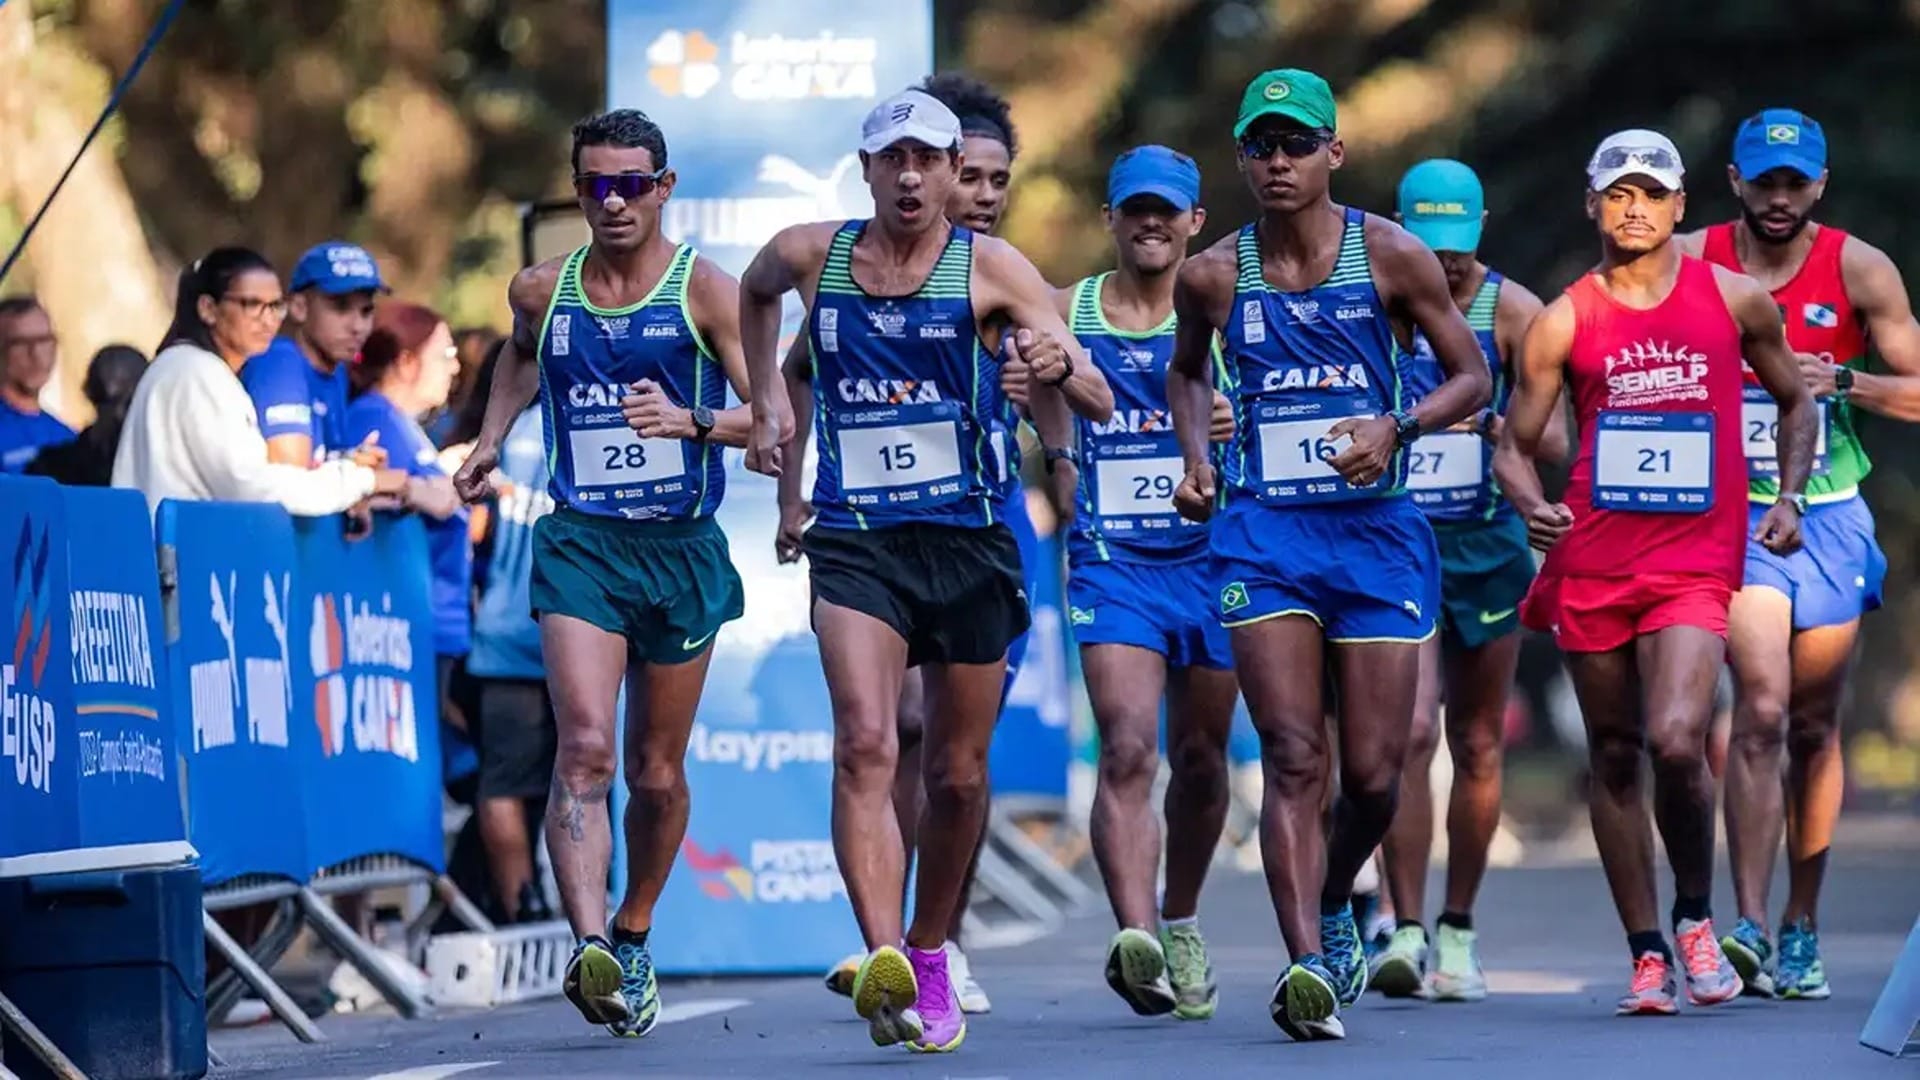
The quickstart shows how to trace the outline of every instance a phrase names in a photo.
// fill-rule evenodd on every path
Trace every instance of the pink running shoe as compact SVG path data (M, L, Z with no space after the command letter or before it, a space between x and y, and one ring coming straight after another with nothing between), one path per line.
M947 1053L957 1049L966 1036L966 1021L950 978L947 955L944 949L924 950L908 946L907 953L914 970L918 994L915 1010L923 1026L921 1038L908 1041L909 1050L928 1053Z

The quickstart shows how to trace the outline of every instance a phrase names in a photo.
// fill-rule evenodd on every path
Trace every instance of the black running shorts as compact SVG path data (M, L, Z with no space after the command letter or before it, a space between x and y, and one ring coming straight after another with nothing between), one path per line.
M1012 642L1029 628L1030 614L1017 542L1008 527L998 524L983 528L916 523L875 530L853 530L814 526L804 534L803 547L809 561L813 599L868 614L888 624L908 642L908 666L926 663L986 664L1003 658Z

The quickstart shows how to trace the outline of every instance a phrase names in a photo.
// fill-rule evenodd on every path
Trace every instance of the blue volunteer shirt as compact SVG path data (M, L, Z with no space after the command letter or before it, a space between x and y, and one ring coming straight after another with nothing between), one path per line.
M25 413L0 400L0 473L21 474L43 448L71 441L77 436L73 430L47 412Z
M355 443L345 433L348 392L347 366L340 364L330 376L316 370L292 339L278 337L267 350L249 360L240 371L240 379L255 406L261 432L266 439L287 435L307 435L312 439L314 464L350 450ZM392 447L388 447L390 455L398 456Z
M474 618L472 648L467 660L467 672L477 678L541 679L545 676L538 623L532 618L529 586L535 523L554 509L545 445L546 431L542 409L537 402L519 415L502 444L497 468L508 480L495 504L490 551L485 565L475 569L481 592Z
M469 597L472 575L472 556L468 533L468 512L464 506L443 521L426 520L432 577L432 594L435 619L435 648L437 655L458 656L468 652L471 635ZM357 397L345 411L344 431L355 444L377 431L380 445L388 449L390 465L419 477L446 477L438 462L436 449L418 424L375 390Z

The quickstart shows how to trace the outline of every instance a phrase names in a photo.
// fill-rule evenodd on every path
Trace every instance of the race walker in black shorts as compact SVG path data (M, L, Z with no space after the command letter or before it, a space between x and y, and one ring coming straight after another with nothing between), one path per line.
M942 946L986 815L986 752L1000 704L1006 651L1030 622L1017 547L998 507L1014 479L1002 466L995 437L1017 421L1001 385L1000 338L1009 338L1009 356L1029 366L1033 393L1055 395L1106 418L1112 396L1053 308L1050 288L1026 259L1005 243L951 224L944 213L962 161L962 124L947 105L911 89L876 106L862 128L861 158L876 207L874 219L800 225L781 231L742 276L742 324L757 417L748 463L780 462L771 419L791 412L776 353L780 300L797 287L808 304L819 464L813 502L819 516L801 544L810 562L814 625L834 706L836 762L833 808L836 853L868 951L854 982L854 1003L877 1043L943 1053L957 1048L967 1032ZM900 900L906 866L891 797L898 746L895 714L907 666L922 666L929 704L923 765L928 801L920 827L914 922L902 935Z

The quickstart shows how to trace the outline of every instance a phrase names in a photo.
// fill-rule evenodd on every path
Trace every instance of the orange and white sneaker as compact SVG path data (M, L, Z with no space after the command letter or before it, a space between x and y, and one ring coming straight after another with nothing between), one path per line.
M1687 976L1688 998L1690 1004L1703 1007L1727 1002L1741 995L1744 984L1736 969L1724 952L1713 930L1711 919L1698 921L1682 919L1676 928L1676 945Z
M1672 966L1663 954L1645 951L1636 960L1628 992L1617 1004L1616 1015L1677 1015L1677 987Z

